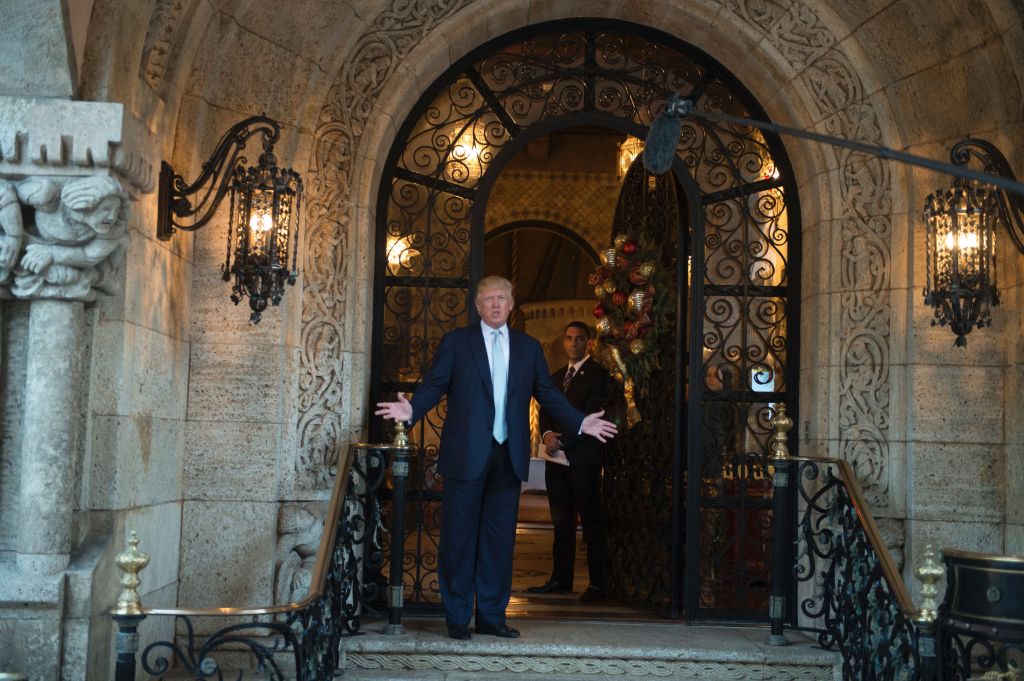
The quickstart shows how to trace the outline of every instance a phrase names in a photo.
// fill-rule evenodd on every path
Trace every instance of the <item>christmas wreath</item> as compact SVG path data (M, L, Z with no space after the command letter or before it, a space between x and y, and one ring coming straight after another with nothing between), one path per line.
M622 385L626 404L626 419L631 428L642 419L635 404L639 394L645 390L651 373L660 366L658 352L658 335L663 325L663 300L668 288L665 284L665 273L659 264L661 250L644 235L636 236L620 234L613 239L613 246L600 252L601 265L589 276L589 284L593 286L598 302L594 309L598 337L612 361L608 362L613 378Z

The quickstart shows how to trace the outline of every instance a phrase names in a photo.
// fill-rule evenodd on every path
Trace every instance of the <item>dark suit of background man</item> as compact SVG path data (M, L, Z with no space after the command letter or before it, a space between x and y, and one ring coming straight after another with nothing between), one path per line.
M551 462L546 462L545 479L553 528L553 563L551 577L545 584L527 590L533 593L565 593L573 590L577 518L578 514L586 544L590 585L580 598L583 602L604 599L604 521L601 502L601 473L603 446L596 438L571 432L560 432L551 413L544 409L540 415L540 428L548 453L563 450L569 462L568 466ZM555 384L563 387L564 393L572 405L585 412L602 410L607 402L609 373L589 356L590 327L583 322L573 321L564 329L563 346L569 363L551 375Z
M550 379L540 343L506 325L514 303L511 282L500 277L487 277L479 281L475 303L482 322L451 331L442 337L429 370L410 401L399 393L397 402L378 402L376 415L415 423L447 395L447 411L438 453L438 470L443 476L441 537L439 551L439 584L449 637L462 640L469 639L468 625L475 606L477 633L516 638L520 633L506 624L506 610L511 594L512 562L521 482L528 478L530 450L529 405L534 396L566 432L587 433L603 441L616 433L615 425L600 418L603 412L586 415L574 408Z

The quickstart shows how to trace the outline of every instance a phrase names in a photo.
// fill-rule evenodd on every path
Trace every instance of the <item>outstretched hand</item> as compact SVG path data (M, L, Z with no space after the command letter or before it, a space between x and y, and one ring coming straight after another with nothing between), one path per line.
M582 432L589 435L593 436L601 442L606 442L617 434L617 427L613 422L605 420L601 418L605 412L601 411L590 414L585 417L582 424Z
M412 415L412 408L410 402L402 393L397 393L397 402L381 402L377 403L377 409L374 414L395 421L407 421L411 419Z

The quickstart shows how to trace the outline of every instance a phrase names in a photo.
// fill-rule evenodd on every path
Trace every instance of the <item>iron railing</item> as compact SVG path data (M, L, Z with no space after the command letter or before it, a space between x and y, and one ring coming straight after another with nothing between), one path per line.
M1024 677L1024 558L981 555L946 549L944 557L950 578L942 605L935 604L936 584L946 572L936 563L930 545L925 551L925 562L913 572L922 582L922 606L916 608L865 500L852 465L843 459L789 457L784 434L792 425L781 406L773 420L771 444L774 491L774 566L768 644L785 645L785 626L812 634L821 646L841 653L843 679L851 681L1018 681Z
M387 458L392 455L391 484L396 490L405 483L409 449L405 446L377 445L352 445L347 459L337 472L307 596L300 601L287 604L253 607L143 609L137 593L138 573L149 560L137 551L138 540L133 536L130 549L119 555L116 561L123 571L121 599L111 614L117 625L115 681L135 681L137 663L151 676L162 677L174 667L176 672L196 679L224 679L224 673L218 657L242 653L271 681L323 681L332 678L341 663L341 639L360 633L360 617L365 614L379 616L390 605L389 620L394 634L401 630L401 584L389 586L383 576L384 556L381 542L384 531L380 501L387 483ZM158 640L148 644L138 657L138 626L145 617L173 617L176 623L174 640ZM237 620L208 634L197 635L195 622L212 618Z

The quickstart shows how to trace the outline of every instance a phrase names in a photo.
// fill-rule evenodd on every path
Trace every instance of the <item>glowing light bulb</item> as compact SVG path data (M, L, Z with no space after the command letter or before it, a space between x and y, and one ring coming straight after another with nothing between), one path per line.
M265 233L270 231L273 225L272 217L268 211L256 211L251 215L250 222L250 229L255 232Z

